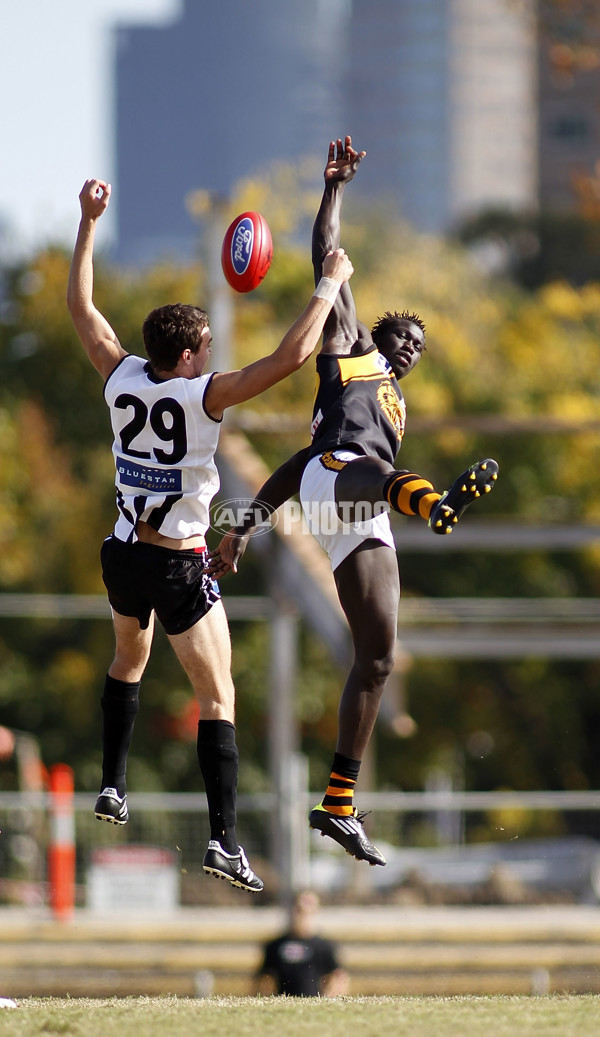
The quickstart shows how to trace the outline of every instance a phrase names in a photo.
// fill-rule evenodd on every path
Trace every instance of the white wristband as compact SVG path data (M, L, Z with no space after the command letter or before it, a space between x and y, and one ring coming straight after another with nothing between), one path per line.
M313 294L315 297L325 299L333 304L335 302L341 286L339 282L331 278L323 276L320 280Z

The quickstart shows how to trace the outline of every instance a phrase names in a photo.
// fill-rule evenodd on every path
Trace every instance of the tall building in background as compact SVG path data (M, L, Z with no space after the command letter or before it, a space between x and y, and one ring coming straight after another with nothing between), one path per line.
M540 48L539 153L540 205L562 212L572 211L577 202L575 183L579 176L592 176L600 182L600 69L598 63L600 56L594 49L588 47L588 67L575 66L571 49L563 43L550 48L545 40Z
M189 191L202 187L226 197L237 180L257 173L274 161L293 160L306 154L322 156L324 142L345 123L343 107L344 71L351 0L217 0L185 0L181 17L168 27L118 28L116 55L116 157L117 259L126 263L146 263L163 255L192 256L197 232L184 203Z
M591 169L590 151L598 146L600 119L594 96L576 99L578 92L556 97L543 65L540 79L533 0L219 0L184 0L178 16L169 27L119 28L116 65L117 259L127 263L146 263L168 254L184 258L193 255L197 231L184 205L187 193L201 187L226 197L238 179L258 174L275 161L291 161L309 154L321 162L328 139L350 131L356 145L369 152L352 192L385 203L425 232L445 232L475 213L490 207L530 211L541 201L561 202L569 178L566 142L579 146Z
M534 26L525 6L499 0L353 0L348 115L357 141L375 157L361 176L377 194L393 197L403 214L421 230L436 232L448 230L466 217L486 207L530 208L536 197L536 47Z

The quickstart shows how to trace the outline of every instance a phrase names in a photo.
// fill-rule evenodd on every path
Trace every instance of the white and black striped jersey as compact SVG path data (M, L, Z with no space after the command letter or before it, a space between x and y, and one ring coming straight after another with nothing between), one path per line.
M204 407L204 397L213 374L191 379L181 377L164 380L157 378L147 361L130 353L120 361L105 383L104 396L109 407L114 438L113 451L116 469L116 496L119 515L114 530L115 536L122 541L135 541L138 521L143 520L163 535L176 539L183 539L207 532L210 504L219 488L219 478L214 459L221 423L208 415Z

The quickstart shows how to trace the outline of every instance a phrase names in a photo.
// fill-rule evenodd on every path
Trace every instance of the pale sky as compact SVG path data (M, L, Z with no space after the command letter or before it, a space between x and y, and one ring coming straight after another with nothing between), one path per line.
M79 216L78 194L85 179L92 175L112 181L114 173L114 151L110 126L113 101L111 27L117 24L167 24L181 11L181 0L33 0L0 0L0 247L4 255L21 254L50 242L73 243ZM114 231L109 212L98 233L98 243L109 240Z

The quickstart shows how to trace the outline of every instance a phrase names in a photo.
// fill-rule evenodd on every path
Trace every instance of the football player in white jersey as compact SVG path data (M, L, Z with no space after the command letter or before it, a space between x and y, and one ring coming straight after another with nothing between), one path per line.
M155 614L193 686L200 709L197 748L209 806L210 840L203 864L205 871L252 892L264 887L252 870L235 832L238 761L234 723L235 693L231 675L231 649L228 625L217 583L207 574L205 534L209 524L209 505L220 484L214 460L224 409L256 396L302 366L314 350L341 285L353 274L352 264L342 249L333 250L323 263L323 277L301 315L273 352L240 370L203 374L211 353L211 333L206 312L194 306L178 304L154 309L143 324L143 338L148 360L127 353L93 301L93 249L97 222L110 202L111 186L103 180L89 179L80 192L81 217L68 282L67 303L76 331L90 360L103 379L113 428L118 516L114 531L102 545L103 577L112 609L116 648L106 679L103 695L103 777L95 808L96 818L121 825L127 823L126 763L139 701L140 682L150 654Z

